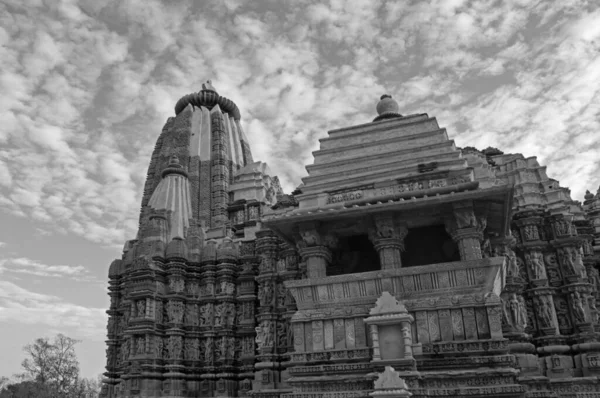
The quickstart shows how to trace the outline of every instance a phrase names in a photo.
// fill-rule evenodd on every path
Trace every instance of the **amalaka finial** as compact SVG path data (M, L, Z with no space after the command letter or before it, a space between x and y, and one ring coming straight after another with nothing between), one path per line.
M212 82L211 80L207 80L206 82L202 84L202 91L211 91L216 93L216 90L212 84Z

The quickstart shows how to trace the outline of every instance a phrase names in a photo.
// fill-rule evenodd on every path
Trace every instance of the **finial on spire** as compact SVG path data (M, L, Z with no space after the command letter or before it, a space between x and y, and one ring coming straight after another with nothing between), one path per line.
M170 174L178 174L183 175L187 177L187 173L184 168L180 163L179 159L177 155L173 154L169 159L168 165L167 166L162 172L162 176L163 178Z
M396 117L400 117L402 116L399 112L399 106L397 102L393 99L391 95L385 94L380 97L380 100L377 105L376 108L378 115L373 121L379 121L385 119Z
M211 91L216 93L217 92L213 85L211 80L207 80L206 82L202 84L202 91Z

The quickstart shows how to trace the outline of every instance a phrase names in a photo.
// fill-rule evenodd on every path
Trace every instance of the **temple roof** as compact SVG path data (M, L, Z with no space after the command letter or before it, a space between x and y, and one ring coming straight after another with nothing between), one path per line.
M428 175L440 178L461 176L465 180L473 181L471 170L452 140L449 140L445 129L439 127L437 121L426 114L416 114L403 117L397 117L378 122L360 125L329 131L328 136L320 140L320 150L313 152L314 163L306 167L309 175L303 179L304 185L302 189L303 194L331 193L340 190L346 190L388 181L426 179Z

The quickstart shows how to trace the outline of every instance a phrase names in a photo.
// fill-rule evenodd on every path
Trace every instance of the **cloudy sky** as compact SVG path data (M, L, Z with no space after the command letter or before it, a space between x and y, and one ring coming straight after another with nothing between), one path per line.
M145 173L153 145L179 97L200 89L202 81L211 78L219 93L236 101L242 113L242 121L256 159L268 162L289 192L298 184L326 130L372 120L379 95L389 93L397 99L404 114L425 112L436 117L459 146L494 147L537 157L551 176L572 189L573 198L581 200L586 188L595 190L600 182L598 159L600 120L600 11L597 1L469 1L451 0L429 1L219 1L81 0L3 0L0 5L0 348L0 376L19 372L22 346L37 337L61 332L83 340L78 352L85 377L103 372L107 270L111 260L119 256L123 242L134 237Z

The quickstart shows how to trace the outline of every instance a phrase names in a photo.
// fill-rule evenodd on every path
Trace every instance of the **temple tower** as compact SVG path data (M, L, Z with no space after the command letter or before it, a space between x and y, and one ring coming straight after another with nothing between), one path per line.
M125 243L123 255L110 265L106 378L101 397L150 397L355 398L371 396L547 398L600 396L600 328L598 308L600 297L600 194L587 193L583 205L571 199L568 189L548 177L536 158L504 153L496 149L458 148L434 117L424 114L402 115L391 95L382 96L373 122L331 130L321 141L307 175L293 194L285 195L265 163L253 161L236 104L222 97L208 81L200 92L181 97L156 142L145 185L137 237Z
M241 114L234 102L219 95L209 80L199 92L184 96L175 104L175 116L168 119L158 138L151 158L144 190L137 238L125 243L123 256L111 264L109 274L111 305L109 309L106 377L102 397L242 396L249 390L254 376L256 291L259 259L254 250L260 215L264 207L273 205L281 190L277 177L272 176L264 163L253 162L249 144L240 123Z

